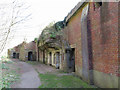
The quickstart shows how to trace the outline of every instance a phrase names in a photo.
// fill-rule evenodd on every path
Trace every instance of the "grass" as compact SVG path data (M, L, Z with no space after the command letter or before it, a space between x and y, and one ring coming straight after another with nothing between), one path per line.
M58 75L52 74L47 74L49 73L43 74L39 73L40 80L42 81L42 85L38 87L41 88L93 88L93 87L89 85L85 82L80 79L80 78L70 75L56 76Z

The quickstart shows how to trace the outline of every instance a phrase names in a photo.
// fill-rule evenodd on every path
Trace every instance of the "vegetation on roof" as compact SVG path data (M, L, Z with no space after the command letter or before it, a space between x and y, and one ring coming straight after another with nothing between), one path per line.
M60 34L59 30L60 31L64 28L63 21L60 21L56 23L55 22L51 22L49 25L44 28L42 33L41 34L39 38L39 40L43 42L45 40L49 38L55 38L57 34L58 36Z
M38 38L34 38L35 44L38 40Z

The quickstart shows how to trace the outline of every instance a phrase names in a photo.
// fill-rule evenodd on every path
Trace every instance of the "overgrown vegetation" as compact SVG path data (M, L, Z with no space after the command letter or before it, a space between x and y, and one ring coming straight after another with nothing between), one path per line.
M93 87L89 85L77 77L70 75L66 75L58 76L54 74L47 74L49 73L43 74L39 73L40 80L42 81L42 85L38 87L41 88L93 88Z
M55 22L51 22L49 25L44 28L39 38L40 42L45 42L43 41L49 38L56 38L57 34L58 35L63 35L63 33L61 34L61 30L64 28L63 21L60 21L56 23Z
M7 64L3 63L2 64L2 69L9 69L9 67L5 65Z
M19 80L19 75L15 73L17 72L13 70L9 71L11 72L4 72L2 76L2 88L10 88L10 85L14 82L18 80Z

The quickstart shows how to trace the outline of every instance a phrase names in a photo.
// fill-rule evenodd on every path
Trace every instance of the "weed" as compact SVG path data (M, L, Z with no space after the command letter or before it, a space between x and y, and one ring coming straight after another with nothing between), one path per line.
M19 80L19 75L15 73L17 72L12 70L13 71L4 73L3 77L2 78L2 88L9 88L12 83L18 80Z
M10 68L3 63L2 64L2 69L8 69Z

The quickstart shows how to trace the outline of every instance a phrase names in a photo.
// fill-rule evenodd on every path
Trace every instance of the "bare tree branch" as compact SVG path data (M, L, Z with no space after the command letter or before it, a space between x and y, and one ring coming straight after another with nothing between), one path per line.
M0 38L2 38L2 40L0 40L0 55L2 53L7 43L8 39L9 38L11 38L9 36L12 31L13 28L15 28L15 25L19 25L20 23L24 21L25 22L29 17L30 19L31 14L26 15L23 17L24 16L21 17L22 14L24 10L28 9L30 7L26 6L28 7L24 7L25 5L25 3L19 3L18 0L14 0L12 3L7 6L0 7L1 11L0 12L0 18L2 21L1 22L3 23L0 23ZM0 6L2 6L1 4Z

